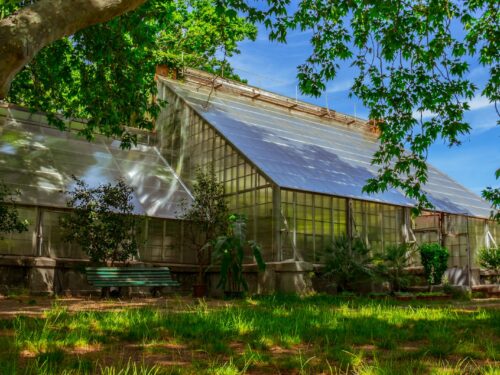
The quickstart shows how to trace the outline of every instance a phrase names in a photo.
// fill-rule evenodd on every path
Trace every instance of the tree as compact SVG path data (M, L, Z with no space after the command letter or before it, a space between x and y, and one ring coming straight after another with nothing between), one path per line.
M495 188L491 187L487 187L482 193L483 198L484 198L492 203L492 210L491 215L492 219L499 223L500 223L500 187ZM497 179L500 179L500 169L498 169L495 174Z
M133 197L133 189L126 185L124 181L120 180L114 185L110 183L100 185L95 188L91 188L83 181L73 176L75 183L74 189L68 192L69 198L66 205L73 209L68 217L63 218L61 222L65 239L69 242L74 242L81 246L82 250L95 262L110 263L112 267L115 262L128 260L137 253L136 227L137 219L133 214L133 206L131 202Z
M460 145L460 136L469 133L471 127L464 120L464 114L469 108L469 100L479 93L496 104L500 97L500 18L498 0L471 0L461 1L439 0L395 0L385 1L303 0L290 13L287 1L274 3L265 19L272 39L286 41L288 29L311 30L311 55L297 70L301 90L308 94L319 96L325 89L326 82L335 79L341 61L348 62L358 70L350 94L357 96L369 110L369 117L380 130L380 146L372 162L379 168L376 177L369 180L364 190L369 193L387 190L391 186L400 189L419 203L416 210L433 207L422 190L428 174L426 161L429 147L439 139L451 146ZM484 87L479 88L467 75L472 60L490 69L490 76Z
M227 225L228 207L224 192L224 188L223 184L217 181L213 168L209 167L207 171L201 169L197 169L194 183L192 188L193 200L190 206L184 208L184 212L180 216L180 218L186 220L191 231L190 236L197 254L198 270L198 284L203 284L205 271L210 261L210 250L214 241L226 231Z
M342 61L350 63L359 70L351 90L370 111L371 123L380 129L380 146L372 162L379 167L376 177L368 181L364 191L371 193L396 187L418 201L417 210L432 206L422 190L428 174L426 161L429 147L440 138L451 146L459 145L461 136L470 132L470 126L464 120L464 114L469 108L470 98L479 93L496 104L500 97L500 37L499 8L496 0L399 0L377 1L355 0L304 0L292 5L290 0L271 0L257 9L244 0L219 0L216 7L217 13L227 18L236 18L236 11L245 12L250 20L263 22L270 31L271 39L285 42L290 28L312 31L311 40L312 54L299 68L298 76L302 92L313 95L321 94L327 82L334 79ZM80 24L76 25L74 8L62 7L58 15L68 12L68 21L64 22L59 18L50 17L37 28L28 25L23 32L37 42L37 34L52 28L51 39L44 40L32 55L49 42L72 32L95 21L99 8L90 6L92 17L84 17ZM144 97L132 114L127 110L122 118L119 111L112 111L113 116L98 117L89 126L105 130L105 134L116 132L121 134L127 146L129 136L119 125L131 119L148 125L159 109L154 105L145 105ZM480 89L466 76L473 59L490 71L488 82ZM8 17L0 22L0 46L4 45L17 29ZM160 13L167 2L150 0L141 8ZM18 70L7 68L0 69L2 89ZM126 3L118 0L78 0L84 9L90 3ZM102 96L92 97L91 103L105 108L116 101L102 101ZM35 4L27 6L25 10L37 5L54 11L48 0L41 0ZM131 66L125 77L131 76L138 70ZM11 31L7 31L5 24L10 24ZM109 76L108 72L101 72L101 76ZM21 47L14 45L13 49L18 51ZM152 82L141 74L145 82ZM25 40L25 36L13 40ZM65 3L60 0L53 4ZM107 83L102 90L110 87ZM224 20L226 26L231 24Z
M69 118L79 118L87 120L87 125L81 132L89 141L97 131L109 136L121 137L123 147L129 147L136 142L136 136L127 131L124 125L147 129L151 129L163 103L154 99L156 92L155 72L158 65L166 64L177 68L188 66L207 69L231 76L232 72L225 58L238 52L237 42L246 38L256 38L256 28L237 15L215 7L210 0L195 0L177 1L149 0L137 9L118 16L107 22L84 28L67 37L60 38L39 51L33 59L20 71L12 82L7 100L47 113L50 123L64 129L64 124L59 115ZM19 9L19 15L31 8L40 8L43 1ZM18 16L14 13L0 22Z
M14 205L15 204L14 197L17 193L13 193L4 183L0 181L0 239L2 239L2 234L15 233L21 233L28 230L28 224L27 220L21 220L17 211Z
M370 251L364 242L358 238L350 239L346 236L339 236L334 239L331 245L325 249L324 261L325 267L324 272L324 276L335 284L338 291L345 291L355 289L355 284L366 280L373 275L371 264L372 260L369 255Z

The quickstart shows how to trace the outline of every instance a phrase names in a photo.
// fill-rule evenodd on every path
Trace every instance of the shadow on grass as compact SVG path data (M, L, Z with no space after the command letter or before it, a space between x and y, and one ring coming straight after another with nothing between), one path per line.
M407 306L386 302L355 299L351 300L323 296L304 298L285 296L273 296L251 300L225 308L212 310L205 306L189 307L183 312L170 312L145 308L113 312L80 312L72 315L62 308L54 308L43 318L20 317L8 322L0 320L0 328L9 333L0 337L0 373L11 374L14 367L27 366L34 362L56 365L47 373L56 373L62 369L61 364L78 368L79 373L86 373L89 359L99 357L100 353L81 354L80 362L68 361L72 349L88 346L115 347L133 344L139 347L149 345L149 351L156 345L165 348L165 343L177 343L183 348L159 350L153 354L145 353L143 358L155 360L174 351L191 359L193 371L204 372L209 364L232 365L241 370L320 372L329 370L368 372L372 369L385 374L428 373L437 368L449 368L462 370L464 366L475 366L474 371L486 368L498 360L500 337L500 310L459 311L445 307ZM35 357L28 359L22 357L23 350ZM462 361L465 357L474 361Z

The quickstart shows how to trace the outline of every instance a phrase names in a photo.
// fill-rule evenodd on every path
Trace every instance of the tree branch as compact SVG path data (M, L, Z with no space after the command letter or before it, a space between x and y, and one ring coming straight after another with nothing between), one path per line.
M147 0L40 0L35 3L22 9L5 18L0 20L0 100L6 97L12 81L17 73L34 58L42 48L59 39L73 34L79 30L95 24L102 23L136 8Z

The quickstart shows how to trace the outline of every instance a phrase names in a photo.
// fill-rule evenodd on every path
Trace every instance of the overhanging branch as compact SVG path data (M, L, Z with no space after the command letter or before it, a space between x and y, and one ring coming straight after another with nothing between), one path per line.
M136 8L147 0L40 0L35 3L22 9L0 21L0 100L5 98L8 93L11 83L17 73L34 58L42 48L59 39L73 34L79 30L95 24L102 23Z

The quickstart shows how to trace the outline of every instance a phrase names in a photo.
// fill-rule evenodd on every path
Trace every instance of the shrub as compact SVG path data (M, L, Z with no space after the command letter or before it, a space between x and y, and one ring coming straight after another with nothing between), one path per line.
M443 276L447 268L447 262L449 257L449 253L447 249L436 243L429 243L420 245L419 250L421 258L421 262L424 268L425 277L429 285L435 285L440 284Z
M399 292L403 288L408 287L410 283L410 277L406 271L406 270L415 251L413 244L403 244L389 245L382 254L377 255L374 260L375 270L378 276L390 282L392 290Z
M136 227L137 219L133 214L132 195L133 189L120 180L114 185L110 184L100 185L96 188L91 188L83 181L73 176L75 183L75 189L68 192L69 198L66 204L73 209L69 216L62 219L61 224L64 232L64 236L67 241L73 241L79 244L93 262L110 262L111 266L117 261L126 261L137 254Z
M365 243L360 239L354 239L351 241L345 236L340 236L335 239L330 247L325 250L325 273L323 275L335 283L339 291L352 290L354 283L372 276L374 271L370 268L371 260L368 256L369 251Z
M27 220L21 220L17 211L14 205L14 196L20 194L17 192L12 192L4 183L0 182L0 239L2 239L2 233L15 233L13 232L21 233L28 230L28 224Z
M497 247L487 248L483 248L479 250L477 257L478 262L480 266L488 270L495 272L496 276L496 283L500 283L500 248L498 245Z

